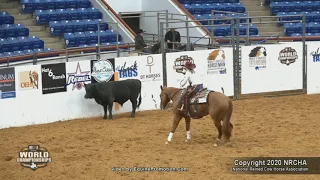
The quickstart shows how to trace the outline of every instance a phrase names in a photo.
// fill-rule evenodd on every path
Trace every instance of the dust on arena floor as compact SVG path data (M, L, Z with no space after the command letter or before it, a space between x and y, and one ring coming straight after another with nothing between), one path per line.
M232 161L227 159L231 157L278 156L310 157L319 155L319 138L318 127L320 116L319 105L320 95L301 95L272 98L262 98L234 101L234 113L232 119L234 126L234 132L231 146L213 146L217 131L209 116L199 120L192 120L191 129L193 140L189 144L185 143L186 134L184 121L181 122L173 138L173 143L169 145L164 145L172 123L172 113L168 111L154 111L138 112L135 119L129 118L129 113L119 115L112 121L104 120L100 117L96 118L74 120L41 125L4 129L0 130L0 179L6 180L25 179L59 179L63 180L78 179L93 179L97 180L104 179L176 179L190 180L199 179L216 179L221 180L233 178L238 180L265 179L297 180L312 179L318 179L320 176L310 175L247 175L231 174ZM30 169L21 167L16 161L20 149L31 144L37 144L47 148L51 154L52 160L47 167L32 171ZM113 172L112 167L188 167L188 172Z

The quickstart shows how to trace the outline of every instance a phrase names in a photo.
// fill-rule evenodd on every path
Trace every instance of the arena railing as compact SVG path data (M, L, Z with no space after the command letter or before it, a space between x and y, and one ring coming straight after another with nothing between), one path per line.
M189 22L193 22L199 25L199 26L196 27L201 27L204 32L208 35L211 34L208 29L201 26L202 25L190 12L186 9L185 8L178 0L172 0L172 2L174 2L192 21Z
M232 21L230 22L232 23L227 25L230 26L231 36L225 37L216 37L216 42L226 42L231 43L233 51L234 80L235 86L234 84L235 99L239 99L241 92L241 46L245 45L246 46L250 45L250 43L241 44L242 40L243 41L249 40L249 42L255 41L259 42L268 40L287 41L302 41L301 45L303 50L303 87L302 91L305 92L306 90L306 58L307 56L306 41L311 40L315 41L320 40L320 36L306 36L306 30L307 26L306 21L306 15L286 15L289 16L298 16L302 17L302 20L281 21L283 23L289 23L302 22L302 35L299 37L271 37L267 38L263 37L251 37L247 35L246 37L240 37L240 29L241 25L248 25L252 23L239 23L244 19L248 22L248 19L259 19L259 22L252 22L258 24L275 24L280 22L278 21L262 21L263 18L274 18L274 16L266 16L248 17L226 18L224 19ZM164 32L168 30L168 28L164 27L164 23L160 23L161 33L161 43L160 47L162 55L164 69L163 70L164 77L163 82L165 86L167 85L166 68L166 52L168 52L165 46L164 37ZM189 26L189 22L193 22L195 21L202 22L200 21L220 20L212 18L213 19L191 20L185 22L185 26L175 27L177 29L185 29L187 33L187 50L190 50L189 28L196 28L197 26ZM203 25L202 24L198 26L204 27L213 27L226 26L226 24ZM168 22L171 24L178 23L182 23L180 22Z
M40 56L41 57L56 56L65 55L66 51L68 51L70 53L79 53L84 52L93 51L97 49L97 47L86 47L84 48L80 48L72 49L68 50L68 48L59 50L55 50L51 52L34 53L34 54L18 56L6 57L0 58L0 63L8 63L14 61L24 61L27 59L36 57ZM131 29L129 25L127 25L125 21L112 9L110 5L109 5L103 0L99 0L102 4L106 6L109 11L116 16L119 21L131 32L133 36L136 36L136 33ZM112 50L125 49L130 48L135 46L132 44L125 44L123 45L114 45L106 46L102 47L102 50ZM119 32L117 30L117 36L119 36Z

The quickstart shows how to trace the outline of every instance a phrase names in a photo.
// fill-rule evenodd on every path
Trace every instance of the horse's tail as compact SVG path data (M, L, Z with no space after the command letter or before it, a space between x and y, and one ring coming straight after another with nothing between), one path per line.
M225 116L223 119L223 123L222 128L223 133L225 136L227 141L229 140L231 136L232 126L230 122L233 110L233 105L231 100L229 100L229 107Z

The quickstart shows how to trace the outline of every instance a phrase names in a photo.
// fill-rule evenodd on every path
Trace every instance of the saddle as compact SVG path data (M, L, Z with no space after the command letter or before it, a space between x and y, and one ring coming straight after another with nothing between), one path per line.
M192 86L190 91L191 91L190 95L189 96L189 103L192 104L196 103L200 103L199 100L199 99L206 98L206 97L210 91L208 91L206 87L205 89L203 86L203 84L197 84ZM201 102L204 103L206 102Z

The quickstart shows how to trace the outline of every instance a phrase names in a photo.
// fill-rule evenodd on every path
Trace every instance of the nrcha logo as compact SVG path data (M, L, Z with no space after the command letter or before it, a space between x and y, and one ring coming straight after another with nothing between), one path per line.
M80 65L79 61L77 64L76 71L77 72L72 73L68 73L68 75L67 86L71 84L73 84L72 90L76 89L81 90L84 86L84 82L88 82L89 80L91 83L91 78L90 71L82 71Z
M226 74L226 70L225 61L226 57L224 51L222 50L215 50L211 52L207 58L208 68L207 74Z
M250 67L254 67L257 71L258 70L262 68L266 68L266 61L267 53L266 48L262 46L258 46L251 50L250 54L249 55L249 65Z
M320 62L320 51L319 50L320 48L319 48L315 51L311 52L311 54L310 54L313 58L313 62Z
M114 72L112 63L108 60L99 60L93 63L92 72L92 77L98 82L106 82L110 80L114 74Z
M40 168L46 167L49 162L52 162L52 160L50 156L50 154L47 149L38 145L30 145L26 148L21 149L21 150L18 155L17 162L21 164L20 165L26 168L29 168L34 171Z
M293 63L295 62L298 57L297 52L296 50L290 47L288 47L284 48L284 49L280 51L278 60L279 58L280 63L285 64L288 66Z
M186 62L189 62L193 65L195 65L193 58L188 56L189 55L183 55L181 56L174 61L174 64L173 69L176 70L177 73L183 73L184 71L185 66Z
M125 62L122 66L118 66L116 69L119 73L119 77L122 78L128 78L137 77L138 75L138 68L137 61L134 61L134 64L130 66L127 66L127 62Z

